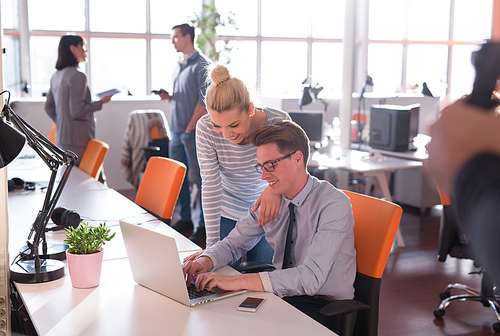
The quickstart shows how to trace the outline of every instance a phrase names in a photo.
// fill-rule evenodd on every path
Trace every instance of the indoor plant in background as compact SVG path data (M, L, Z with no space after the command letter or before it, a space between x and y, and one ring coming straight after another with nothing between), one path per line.
M195 12L194 17L191 21L195 27L199 29L199 33L197 39L197 46L213 61L218 63L220 56L224 55L228 64L230 62L229 53L232 48L228 46L229 41L227 40L218 39L217 34L217 27L232 26L237 29L234 18L235 14L231 12L228 13L227 17L223 17L218 11L213 1L208 4L204 4L200 15ZM221 45L216 48L216 42L218 41L222 42Z
M110 229L106 228L106 223L101 223L98 227L91 226L87 223L83 223L76 229L71 227L65 231L66 237L64 243L70 245L66 253L68 266L73 287L78 288L89 288L98 286L100 282L101 267L103 258L103 245L114 237L117 233L110 234Z

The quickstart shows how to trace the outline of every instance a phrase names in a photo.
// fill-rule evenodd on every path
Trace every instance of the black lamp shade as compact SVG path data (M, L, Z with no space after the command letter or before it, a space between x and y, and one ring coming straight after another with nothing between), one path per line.
M306 86L303 90L303 94L301 98L298 103L299 106L301 107L313 102L313 99L310 92L310 87Z
M11 161L15 159L22 149L24 145L25 141L25 137L16 129L12 127L6 123L0 118L0 168L7 166Z

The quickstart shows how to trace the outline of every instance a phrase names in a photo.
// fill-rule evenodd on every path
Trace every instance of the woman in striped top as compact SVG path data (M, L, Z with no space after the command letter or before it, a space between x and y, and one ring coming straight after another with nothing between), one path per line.
M262 126L290 119L286 112L270 108L256 108L250 100L249 90L241 80L232 76L224 65L214 65L208 72L212 83L207 90L205 100L208 113L198 121L196 131L197 150L202 179L202 201L207 233L207 248L226 236L234 227L237 221L247 215L249 210L255 212L258 208L259 225L264 225L277 216L282 196L273 194L254 167L257 162L256 149L249 141L253 132ZM247 255L247 261L272 262L273 251L264 237Z

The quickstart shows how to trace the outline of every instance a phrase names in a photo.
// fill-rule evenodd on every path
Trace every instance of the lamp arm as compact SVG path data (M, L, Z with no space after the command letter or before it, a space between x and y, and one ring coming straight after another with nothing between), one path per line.
M14 112L8 103L5 103L2 113L6 116L7 120L11 120L15 127L25 135L28 143L38 154L51 170L57 170L59 165L65 163L65 157L69 153L64 151L55 145L47 138L28 123L21 117ZM76 163L76 156L75 161Z
M71 170L77 159L77 155L70 151L64 151L55 145L43 135L22 118L15 113L7 102L2 110L2 116L11 121L18 130L25 135L29 146L34 149L51 170L51 176L47 187L46 194L42 208L39 212L31 228L27 243L30 250L28 255L29 259L35 260L35 268L40 268L39 247L41 241L45 253L47 248L45 236L45 229L49 219L61 195L69 176ZM54 190L57 173L61 164L66 166L60 182Z

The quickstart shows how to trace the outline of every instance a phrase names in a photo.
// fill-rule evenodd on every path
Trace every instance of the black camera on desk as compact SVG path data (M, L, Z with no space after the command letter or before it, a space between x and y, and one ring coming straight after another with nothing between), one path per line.
M415 104L406 106L388 105L372 105L370 115L370 137L369 144L372 148L398 152L403 152L411 149L413 140L418 135L418 128L420 104Z

